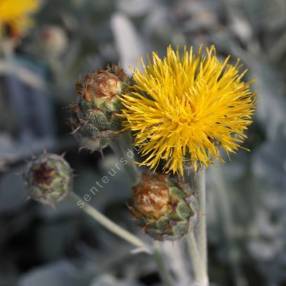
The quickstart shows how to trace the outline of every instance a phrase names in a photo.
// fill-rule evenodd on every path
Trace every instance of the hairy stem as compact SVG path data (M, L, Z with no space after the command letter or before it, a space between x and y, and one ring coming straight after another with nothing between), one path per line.
M130 134L126 132L121 134L120 134L118 138L111 140L110 145L115 154L121 159L125 161L127 163L125 164L124 164L126 172L127 172L131 180L134 184L138 182L139 176L139 171L136 165L134 158L134 154L132 148L132 144L130 136Z
M194 280L195 280L197 286L204 286L208 285L208 277L206 271L205 266L202 262L202 261L198 248L197 242L195 238L194 233L192 230L188 235L187 240L188 248L192 263Z
M142 251L146 252L150 254L152 252L149 246L144 242L143 241L133 234L124 229L112 221L96 209L85 202L82 201L82 200L79 196L72 192L70 195L71 199L78 204L78 202L84 202L80 206L82 210L95 220L109 231L123 239Z
M173 278L172 277L169 270L166 266L162 252L161 247L159 242L154 242L154 258L157 264L159 273L162 280L164 286L174 286Z
M206 271L207 273L207 237L206 216L206 191L205 174L205 170L201 170L195 174L195 187L194 191L198 196L199 207L198 216L198 225L197 242L199 251L202 261L202 262L205 266Z
M204 286L208 286L207 247L207 235L206 212L206 191L205 172L204 168L195 173L194 170L189 166L184 167L186 171L185 178L189 185L191 190L197 198L197 204L196 208L197 216L197 225L195 229L189 233L188 238L188 246L190 255L192 260L193 270L197 284L195 285Z

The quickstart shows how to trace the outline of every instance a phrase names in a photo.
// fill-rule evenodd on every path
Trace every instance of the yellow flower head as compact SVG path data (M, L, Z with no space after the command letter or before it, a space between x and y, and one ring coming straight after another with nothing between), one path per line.
M11 29L13 34L20 34L28 28L31 24L31 20L29 17L30 14L34 12L38 9L40 4L38 0L0 0L0 26L7 25Z
M143 72L136 68L133 78L134 82L127 93L122 98L123 107L122 116L126 119L125 126L134 132L136 145L145 159L141 164L155 170L161 160L165 163L163 168L168 172L183 174L184 161L189 161L195 170L201 166L207 166L215 159L220 157L220 146L228 153L237 151L241 142L246 138L245 131L250 124L252 115L254 111L254 95L250 89L250 84L242 81L245 72L240 73L238 64L231 65L228 58L223 62L218 59L216 55L215 47L208 48L195 54L190 50L184 49L183 54L169 47L165 58L161 59L155 52L145 66L143 62Z

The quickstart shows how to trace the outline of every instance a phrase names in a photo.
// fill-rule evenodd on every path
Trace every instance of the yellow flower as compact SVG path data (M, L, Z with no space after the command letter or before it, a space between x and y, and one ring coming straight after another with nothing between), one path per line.
M189 161L195 170L201 166L207 166L216 159L221 157L220 148L224 149L227 153L236 151L246 137L245 132L247 128L251 123L251 118L254 111L254 95L250 89L250 84L242 81L245 71L240 74L238 60L236 65L231 65L228 58L222 62L217 58L214 46L194 54L192 49L188 50L185 48L182 55L170 47L167 50L167 56L161 60L155 52L145 66L143 61L143 72L136 68L133 78L134 83L122 98L123 108L122 115L125 119L125 126L135 133L135 144L145 159L141 164L153 169L157 169L158 163L164 161L164 171L183 174L184 161Z
M19 34L21 33L31 26L31 20L29 17L30 14L34 12L38 9L40 4L38 0L0 0L0 26L7 25L11 29L13 34Z

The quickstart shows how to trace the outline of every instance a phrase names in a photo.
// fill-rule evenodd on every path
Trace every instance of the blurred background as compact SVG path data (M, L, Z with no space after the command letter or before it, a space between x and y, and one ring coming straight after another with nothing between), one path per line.
M79 146L70 134L68 106L75 100L74 82L86 73L113 63L118 63L128 71L137 63L140 57L154 50L163 56L167 45L197 47L214 43L220 56L224 57L230 54L239 58L249 71L248 78L255 79L253 87L257 95L257 109L254 122L248 132L248 138L244 145L250 152L242 150L223 165L210 168L208 172L208 182L209 273L212 285L259 286L286 286L286 86L286 0L69 0L43 0L30 16L10 20L4 8L6 2L15 3L13 7L30 1L0 0L0 23L1 27L0 48L0 286L112 286L130 286L161 285L155 264L146 254L130 255L130 246L106 231L96 223L83 214L79 208L68 202L63 202L54 209L29 200L21 175L25 161L45 150L65 155L75 172L75 192L85 194L118 160L108 147L103 151L104 157L98 152L79 151ZM121 225L142 235L129 214L126 205L130 195L131 184L122 169L90 202Z

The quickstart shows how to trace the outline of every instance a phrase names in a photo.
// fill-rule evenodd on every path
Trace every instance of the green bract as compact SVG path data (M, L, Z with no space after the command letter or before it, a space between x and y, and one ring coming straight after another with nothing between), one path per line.
M143 175L140 183L133 188L133 198L130 207L131 211L138 221L139 225L144 229L146 233L156 240L175 240L181 238L189 231L190 221L194 214L194 212L190 204L191 194L170 180L167 176L159 175L147 175Z
M60 201L65 198L71 189L72 181L72 170L67 162L61 156L54 154L42 154L37 158L29 162L24 173L24 176L27 186L31 198L44 204L53 206Z
M93 73L88 74L80 81L76 85L78 101L72 108L73 113L72 122L74 133L79 140L83 148L91 149L92 151L104 148L109 144L109 140L117 135L122 128L121 125L121 120L118 115L121 109L121 105L119 97L123 90L128 78L122 69L117 66L113 66L105 70L99 70Z

